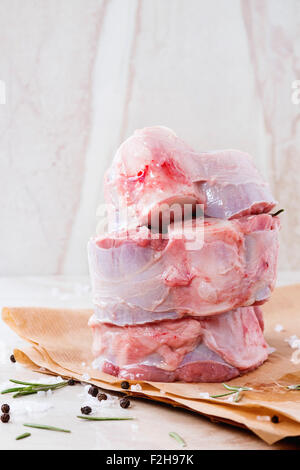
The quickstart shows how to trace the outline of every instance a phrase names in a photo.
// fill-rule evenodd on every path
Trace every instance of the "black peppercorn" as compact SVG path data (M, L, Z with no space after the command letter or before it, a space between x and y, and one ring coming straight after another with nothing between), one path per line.
M92 411L91 407L87 406L85 406L81 408L81 412L82 414L89 415Z
M16 363L16 360L13 354L10 356L10 360L12 363Z
M76 383L74 379L69 379L68 381L68 385L72 386L76 384L74 383Z
M10 415L7 413L5 413L1 415L1 419L2 423L8 423L8 422L10 419Z
M130 405L130 400L126 397L125 397L121 399L120 402L120 406L123 408L128 408Z
M1 411L4 413L9 413L10 409L10 406L7 404L3 404L1 407Z
M279 423L279 419L277 415L273 415L271 419L272 423L276 423L275 424Z
M99 401L106 400L107 400L107 395L104 393L99 393L97 396L97 397Z
M98 394L98 388L95 386L91 386L88 391L88 392L91 396L96 397Z
M129 382L125 381L124 380L121 384L121 388L124 389L129 389L130 385Z

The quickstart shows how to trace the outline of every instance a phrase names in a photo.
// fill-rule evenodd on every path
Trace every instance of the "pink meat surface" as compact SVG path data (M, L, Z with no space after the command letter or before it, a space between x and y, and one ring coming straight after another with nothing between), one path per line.
M157 235L158 239L153 239L153 233L143 226L140 230L123 233L119 232L105 237L90 240L88 248L90 271L94 294L95 314L99 320L120 325L140 324L167 319L174 319L186 316L206 316L218 314L240 307L258 305L268 300L275 283L278 247L279 218L265 214L230 220L204 219L203 225L191 220L185 224L183 233L179 224L170 224L168 235Z
M122 378L158 381L169 381L181 380L187 382L216 382L230 379L257 367L267 359L268 350L258 318L260 315L259 308L248 307L238 309L213 317L199 319L190 317L178 320L165 321L139 326L129 326L123 327L102 323L94 316L89 323L93 327L94 342L95 366L105 372Z
M117 211L116 222L118 228L128 226L133 227L146 224L157 225L157 213L167 211L161 208L162 204L171 205L177 203L181 204L194 203L203 204L205 216L230 219L252 214L268 213L276 204L268 186L259 173L254 164L251 156L246 153L236 150L225 150L197 153L189 147L186 143L179 139L173 131L167 128L158 126L138 130L120 146L105 178L105 191L106 201L113 204Z

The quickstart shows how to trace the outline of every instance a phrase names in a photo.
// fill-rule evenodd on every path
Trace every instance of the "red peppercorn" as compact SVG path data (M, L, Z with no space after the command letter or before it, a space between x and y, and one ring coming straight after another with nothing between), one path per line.
M1 407L1 411L4 413L9 413L10 409L10 406L7 404L3 404Z
M10 415L7 413L5 413L1 415L1 422L4 423L8 423L10 419Z

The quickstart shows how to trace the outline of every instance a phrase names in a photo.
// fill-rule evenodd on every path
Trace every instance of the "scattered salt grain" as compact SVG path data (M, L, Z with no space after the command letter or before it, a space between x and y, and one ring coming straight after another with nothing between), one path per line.
M298 386L299 385L290 385L286 387L288 388L286 389L293 390L297 390Z
M279 332L283 331L283 326L280 324L276 324L275 329L274 327L275 332Z
M201 392L200 394L199 392L199 397L205 399L209 399L210 397L209 393L205 392Z
M130 389L133 391L134 391L138 392L142 390L142 388L140 384L135 384L137 385L131 385Z
M231 394L233 395L228 396L225 401L230 402L234 402L234 401L236 394Z
M257 414L256 419L260 421L264 421L268 422L271 421L271 417L267 415L263 415L263 416L258 415Z
M38 397L44 397L42 398L46 397L46 392L44 391L38 391L37 394Z
M89 406L93 409L93 414L103 412L104 415L113 416L116 412L116 408L121 415L123 411L126 416L125 410L120 410L120 406L118 397L107 394L107 400L103 400L99 401L97 398L92 396L88 392L90 385L84 387L83 392L80 396L82 402L81 407L85 406Z
M132 431L136 432L137 431L139 430L139 425L135 423L132 423L131 426Z
M92 363L92 368L96 370L100 370L102 366L104 361L103 362L103 358L96 358Z
M289 346L293 349L300 349L300 340L296 335L292 335L292 336L284 340L289 343Z
M92 378L86 373L83 373L81 377L83 381L88 381Z
M24 415L31 417L36 414L40 414L48 412L48 410L54 407L53 403L48 400L35 400L30 401L26 398L25 400L19 399L15 402L11 403L10 407L11 407L10 411L12 422L16 422L20 421L24 419Z
M83 367L87 365L85 364L87 363L83 362L81 364Z
M299 364L300 362L300 349L296 349L293 353L290 360L295 364Z

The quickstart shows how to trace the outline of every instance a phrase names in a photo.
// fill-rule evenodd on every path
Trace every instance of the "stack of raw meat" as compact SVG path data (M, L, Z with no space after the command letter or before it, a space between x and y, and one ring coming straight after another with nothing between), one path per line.
M105 178L106 201L114 208L114 231L91 239L88 246L90 270L94 295L95 312L90 321L94 336L95 367L109 374L130 380L134 379L156 381L215 382L227 380L254 369L268 358L268 348L263 335L263 320L260 305L268 300L275 284L278 247L279 218L269 214L276 202L248 154L235 150L196 153L167 128L153 127L139 130L121 145ZM199 216L197 205L201 205L204 217ZM170 210L170 206L180 208L180 212Z

